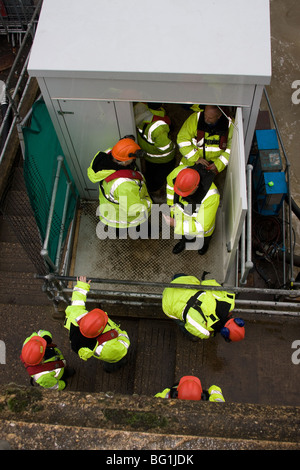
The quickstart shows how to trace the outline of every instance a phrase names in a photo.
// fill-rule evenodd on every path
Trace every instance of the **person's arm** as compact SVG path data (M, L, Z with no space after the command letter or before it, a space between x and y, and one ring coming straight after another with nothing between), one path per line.
M215 385L213 385L208 389L209 397L209 401L214 402L225 402L224 396L223 396L221 388Z
M204 236L211 236L214 230L215 224L216 215L219 204L220 196L217 187L212 187L208 192L201 204L199 210L197 214L197 221L202 228L203 228L203 232Z
M90 289L90 279L87 283L86 276L81 276L78 278L77 276L77 282L73 289L71 301L71 305L67 307L66 312L66 322L67 320L71 321L72 318L75 318L81 314L85 313L86 309L85 305L87 294Z
M203 150L197 146L197 127L199 115L201 113L194 113L190 116L189 116L182 126L177 136L177 143L185 164L190 166L195 164L199 159L199 158L203 158Z
M214 160L214 164L216 168L217 171L220 172L224 170L224 168L228 166L229 161L230 157L232 140L233 130L233 124L231 121L229 128L226 148L219 156L219 157Z
M149 131L150 135L149 136L151 140L154 144L157 149L163 154L166 155L170 154L174 149L175 151L175 145L171 140L169 137L169 132L170 130L168 125L164 123L161 123L154 131L152 135L151 132L151 127ZM161 121L156 121L155 125Z

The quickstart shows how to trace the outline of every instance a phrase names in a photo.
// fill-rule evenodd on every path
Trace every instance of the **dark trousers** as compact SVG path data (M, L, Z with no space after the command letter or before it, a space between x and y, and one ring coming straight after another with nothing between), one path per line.
M126 365L127 361L127 355L120 360L120 361L113 363L111 363L103 361L103 368L105 372L109 373L114 372L118 370L122 367Z

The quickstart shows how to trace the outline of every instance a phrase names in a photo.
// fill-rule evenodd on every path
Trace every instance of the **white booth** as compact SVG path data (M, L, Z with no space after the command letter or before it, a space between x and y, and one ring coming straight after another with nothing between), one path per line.
M245 169L252 141L264 86L270 82L271 73L270 24L269 0L170 0L154 0L147 2L132 0L44 0L28 67L29 74L37 78L44 99L81 198L85 200L98 200L98 188L87 179L87 169L95 153L110 147L124 134L135 134L133 103L141 101L186 104L200 103L232 106L236 108L235 124L230 163L228 167L221 210L223 246L228 255L224 265L226 271L233 261L233 256L239 240L247 208Z

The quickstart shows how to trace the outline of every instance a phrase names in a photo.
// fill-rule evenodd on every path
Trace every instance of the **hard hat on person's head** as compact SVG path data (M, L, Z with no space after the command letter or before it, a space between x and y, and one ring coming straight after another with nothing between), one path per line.
M39 364L42 360L44 356L47 343L45 339L40 336L36 335L31 338L24 345L22 349L21 355L24 362L31 366Z
M186 169L181 170L177 176L174 185L174 191L179 195L183 197L187 196L193 192L198 186L200 181L200 177L199 173L195 170L190 168L186 168Z
M113 157L117 160L122 162L134 159L136 158L135 152L142 149L141 148L132 138L127 137L122 139L113 147L111 152Z
M243 319L239 318L232 318L226 322L223 328L222 328L220 332L223 337L224 337L226 341L231 342L237 342L243 340L245 336L245 329L244 327L245 323Z
M178 393L178 399L187 400L201 400L202 390L201 382L200 382L199 378L198 378L194 376L185 376L180 379L177 389Z
M79 322L79 328L82 335L88 338L94 338L101 334L107 324L108 318L107 314L103 310L96 308L87 313Z

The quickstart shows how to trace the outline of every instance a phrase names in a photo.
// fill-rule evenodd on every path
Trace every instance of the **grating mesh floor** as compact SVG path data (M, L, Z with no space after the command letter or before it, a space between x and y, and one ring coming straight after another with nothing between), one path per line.
M201 278L203 271L209 272L208 278L214 278L223 283L222 243L221 224L217 217L216 228L208 252L201 257L196 250L185 250L181 253L176 255L172 254L172 249L178 240L171 231L169 240L165 238L153 239L135 239L130 238L124 239L99 239L96 232L96 228L99 221L96 212L98 205L98 201L87 201L82 203L80 214L80 223L78 235L76 255L74 266L74 276L85 275L92 278L169 283L173 275L177 273L183 273ZM136 292L141 290L141 286L123 285L113 290L131 291ZM153 293L157 291L157 287L145 286L146 292ZM109 289L109 285L101 284L101 288ZM96 289L97 285L92 287Z

